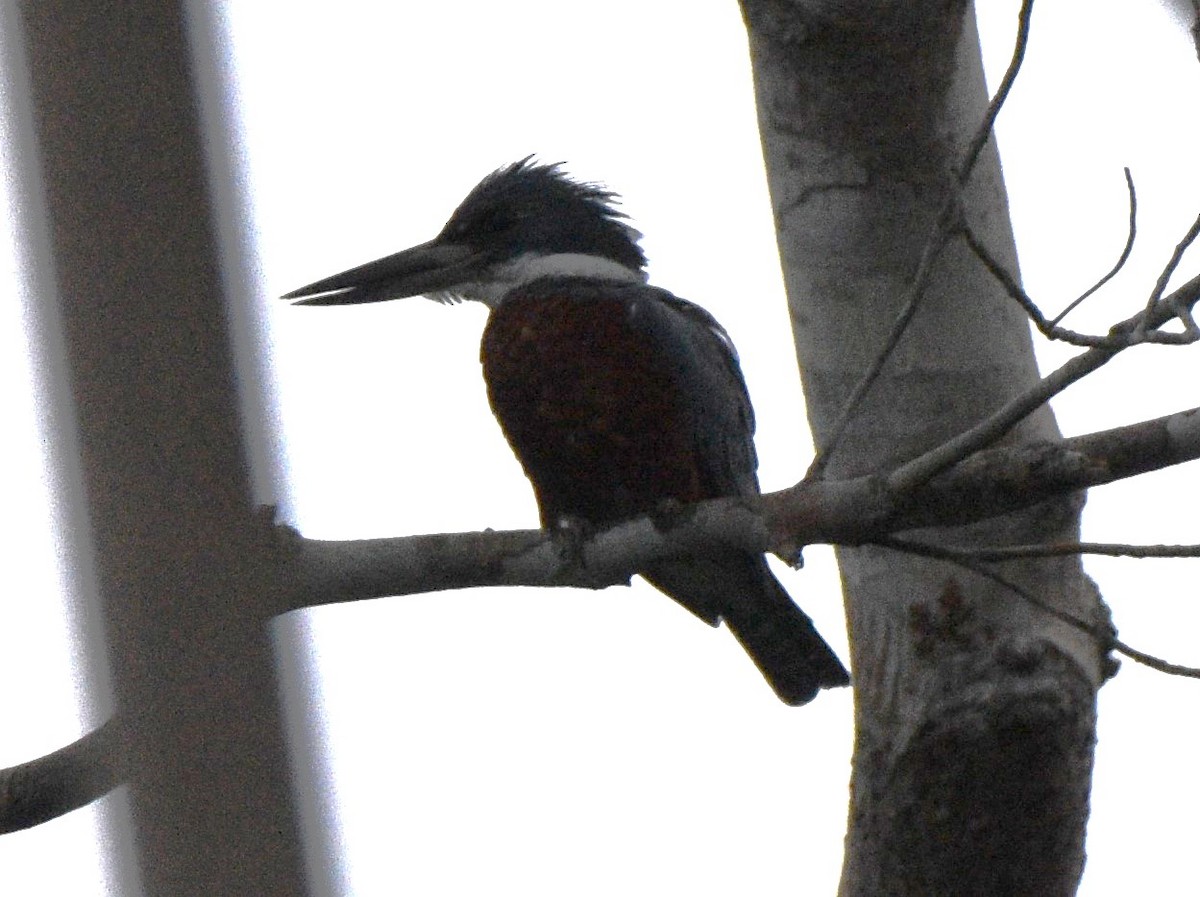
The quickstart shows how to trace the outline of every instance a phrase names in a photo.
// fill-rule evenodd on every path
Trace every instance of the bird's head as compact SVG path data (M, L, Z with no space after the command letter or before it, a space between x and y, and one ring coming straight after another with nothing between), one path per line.
M638 244L639 234L615 207L616 195L598 185L571 179L558 164L538 164L529 157L493 172L473 188L433 240L310 284L282 297L304 305L360 304L424 294L440 301L477 300L493 306L515 285L548 275L576 275L644 282L646 258Z

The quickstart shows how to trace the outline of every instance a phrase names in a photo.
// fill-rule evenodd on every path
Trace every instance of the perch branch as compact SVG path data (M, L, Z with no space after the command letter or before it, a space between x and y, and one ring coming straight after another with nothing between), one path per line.
M275 528L281 564L294 582L275 614L315 605L480 585L581 586L595 588L624 581L651 561L678 554L694 554L732 543L749 552L772 551L794 561L805 544L881 542L904 530L937 525L955 525L1005 513L1093 486L1200 457L1200 408L1149 421L1057 442L992 449L978 453L902 495L888 490L886 477L870 476L840 481L807 481L756 501L727 499L670 509L598 533L576 545L538 531L470 533L340 542L308 540L286 527ZM0 834L42 823L93 801L122 781L117 762L120 722L112 720L82 739L43 758L0 771ZM1114 641L1114 649L1171 673L1180 669Z

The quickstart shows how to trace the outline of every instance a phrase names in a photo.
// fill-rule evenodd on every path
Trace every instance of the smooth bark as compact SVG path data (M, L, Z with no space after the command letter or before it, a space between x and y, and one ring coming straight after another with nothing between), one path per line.
M1028 322L962 242L951 237L929 256L965 149L987 106L972 12L965 2L821 3L792 0L742 0L749 32L759 118L809 417L818 447L825 443L850 393L881 347L924 256L934 265L913 321L848 429L826 473L832 477L884 473L968 428L1037 382ZM856 703L852 790L842 895L1072 894L1081 874L1095 722L1095 693L1106 667L1102 647L992 582L943 563L865 547L839 550L851 639ZM980 524L922 532L923 539L950 545L986 546L1076 539L1082 498L1078 494ZM1044 602L1083 621L1102 623L1106 612L1075 557L1002 564L1001 572ZM1016 261L997 155L990 142L959 201L966 221L1014 273ZM1008 442L1055 440L1059 434L1047 408L1012 429Z

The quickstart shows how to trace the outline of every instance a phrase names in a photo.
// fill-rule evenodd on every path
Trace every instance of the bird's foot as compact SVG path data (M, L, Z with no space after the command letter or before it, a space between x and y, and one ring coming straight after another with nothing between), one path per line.
M657 503L652 511L648 515L656 530L660 532L668 532L686 521L690 515L689 506L675 498L667 498Z
M551 539L561 561L560 572L571 580L572 584L598 589L617 584L630 585L631 576L617 583L611 578L589 568L586 555L587 544L597 532L597 527L585 519L572 515L564 515L557 518L549 533Z
M587 566L584 548L587 541L594 533L594 527L583 518L572 515L562 515L555 520L554 525L549 532L559 556L565 566L577 571L587 571Z

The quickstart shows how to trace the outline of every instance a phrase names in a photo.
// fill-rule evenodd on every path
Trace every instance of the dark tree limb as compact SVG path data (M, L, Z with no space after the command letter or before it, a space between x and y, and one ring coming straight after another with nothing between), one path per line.
M86 805L108 793L123 782L116 763L119 723L110 720L78 740L52 753L20 765L0 770L0 835L36 826Z

